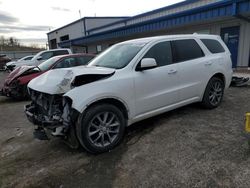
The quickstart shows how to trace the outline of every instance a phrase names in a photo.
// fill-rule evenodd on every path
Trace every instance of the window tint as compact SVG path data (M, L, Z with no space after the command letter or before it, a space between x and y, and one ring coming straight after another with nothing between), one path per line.
M209 39L201 39L201 40L205 45L211 53L220 53L225 52L224 48L222 46L217 40Z
M167 65L172 63L172 55L170 42L162 42L155 45L147 52L143 58L154 58L156 61L158 66L162 66Z
M52 52L54 53L53 57L54 56L62 55L69 54L67 50L60 50Z
M194 59L199 58L204 56L204 54L200 47L194 39L183 39L185 40L180 40L172 41L171 44L172 44L173 56L174 62L180 62Z
M41 56L42 60L46 60L52 57L53 56L53 52L45 52L41 54Z
M92 59L94 58L90 56L86 56L84 57L76 57L76 58L78 65L87 65L91 59Z
M62 60L58 63L57 64L54 68L64 68L73 67L78 65L76 59L72 57L68 57L70 58L66 58Z

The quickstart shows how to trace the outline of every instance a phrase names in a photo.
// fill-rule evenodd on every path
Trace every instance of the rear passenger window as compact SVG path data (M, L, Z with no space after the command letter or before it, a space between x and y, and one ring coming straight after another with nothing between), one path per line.
M221 44L216 40L210 39L201 39L201 40L211 53L220 53L225 52L225 50Z
M202 50L198 44L194 39L183 39L185 40L181 40L171 41L173 53L173 59L175 63L185 61L194 59L199 58L204 56L204 54Z
M162 66L167 65L172 63L172 55L170 42L162 42L155 45L147 52L143 58L154 58L156 61L158 66Z

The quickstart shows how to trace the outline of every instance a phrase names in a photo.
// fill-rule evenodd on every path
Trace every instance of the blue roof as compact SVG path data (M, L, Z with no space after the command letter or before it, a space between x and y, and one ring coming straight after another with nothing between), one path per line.
M197 22L207 21L222 17L229 17L235 16L238 14L250 13L250 0L225 0L203 6L180 12L173 14L150 20L135 24L121 27L119 28L106 31L67 41L59 43L59 46L63 47L67 47L71 45L76 45L85 43L85 44L93 42L98 41L129 36L145 32L161 30L183 25L189 24ZM181 3L188 2L188 3L193 2L198 0L190 0L182 2ZM150 12L159 11L167 7L162 8ZM180 3L170 6L180 6ZM145 15L150 13L145 13L137 16Z

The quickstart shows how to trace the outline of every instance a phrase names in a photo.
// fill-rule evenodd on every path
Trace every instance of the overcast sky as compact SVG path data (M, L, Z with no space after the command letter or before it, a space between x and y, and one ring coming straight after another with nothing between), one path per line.
M135 15L182 1L180 0L69 0L0 0L0 36L3 35L7 37L13 36L22 41L28 43L45 43L47 37L46 33L52 30L74 21L80 18L79 9L82 17L89 16L131 16Z

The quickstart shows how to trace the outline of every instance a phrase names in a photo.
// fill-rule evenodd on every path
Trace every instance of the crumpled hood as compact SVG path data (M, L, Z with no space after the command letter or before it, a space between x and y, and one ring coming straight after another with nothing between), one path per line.
M22 66L20 67L19 67L12 71L7 77L5 81L6 84L9 84L14 80L19 77L26 72L36 67L34 66Z
M103 75L103 76L112 75L115 71L115 69L101 67L87 66L78 66L80 67L68 68L56 69L48 71L34 79L29 82L28 87L34 90L50 94L63 94L67 92L71 89L71 83L78 77L79 79L79 76L84 76L86 80L88 76L98 76L96 77ZM93 80L96 81L97 79ZM92 81L88 82L89 83Z

